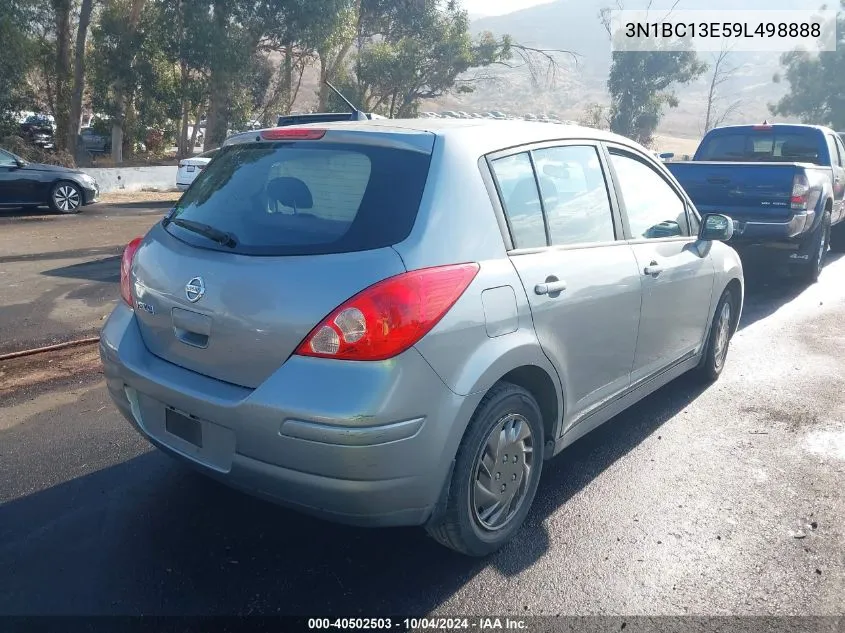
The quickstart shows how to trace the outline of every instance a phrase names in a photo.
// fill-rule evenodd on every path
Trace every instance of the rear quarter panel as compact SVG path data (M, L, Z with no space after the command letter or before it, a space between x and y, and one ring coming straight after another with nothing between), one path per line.
M530 365L543 369L555 385L558 396L558 411L562 411L560 385L557 375L538 343L525 290L509 258L488 190L479 167L480 154L459 142L437 137L428 180L414 228L407 239L395 247L409 270L425 267L467 262L479 262L480 271L465 293L430 333L415 346L451 390L462 395L485 392L507 373L518 367ZM485 300L485 291L495 291L498 301ZM513 293L497 291L509 287Z

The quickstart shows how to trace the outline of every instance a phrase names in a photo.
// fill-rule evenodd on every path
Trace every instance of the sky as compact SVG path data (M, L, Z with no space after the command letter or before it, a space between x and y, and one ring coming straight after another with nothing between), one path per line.
M500 15L509 13L533 6L550 2L551 0L462 0L463 7L472 15Z

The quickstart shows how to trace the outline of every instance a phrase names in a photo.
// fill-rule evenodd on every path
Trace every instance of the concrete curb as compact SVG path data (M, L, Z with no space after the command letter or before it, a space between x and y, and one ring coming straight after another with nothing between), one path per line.
M127 191L156 190L167 191L175 189L178 166L151 166L149 167L105 168L84 168L80 170L95 179L99 186L101 193L108 193L120 191Z

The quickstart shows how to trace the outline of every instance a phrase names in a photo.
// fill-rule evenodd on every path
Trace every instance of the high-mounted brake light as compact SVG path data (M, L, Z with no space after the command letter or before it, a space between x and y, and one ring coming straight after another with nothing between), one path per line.
M363 361L376 361L391 358L405 351L414 345L434 327L457 301L478 273L479 264L469 263L422 269L401 274L370 286L341 305L312 330L296 350L296 355Z
M805 174L795 174L793 182L793 186L791 196L791 208L794 210L806 210L808 207L808 197L810 189L808 178Z
M136 237L125 248L122 256L120 274L120 281L121 295L123 299L130 307L134 307L134 304L131 291L130 276L131 267L136 253L142 241L142 237Z
M323 138L326 133L326 129L292 128L275 128L273 129L265 130L260 133L261 137L265 140L283 140L287 139L302 140L318 140Z

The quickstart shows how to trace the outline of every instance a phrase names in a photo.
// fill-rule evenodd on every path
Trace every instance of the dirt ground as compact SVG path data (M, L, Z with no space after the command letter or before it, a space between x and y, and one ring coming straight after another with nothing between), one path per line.
M135 191L127 192L121 191L101 194L100 198L101 203L114 204L144 202L176 202L182 194L178 191L168 191L164 192L158 191Z

